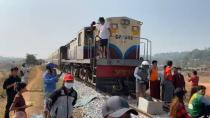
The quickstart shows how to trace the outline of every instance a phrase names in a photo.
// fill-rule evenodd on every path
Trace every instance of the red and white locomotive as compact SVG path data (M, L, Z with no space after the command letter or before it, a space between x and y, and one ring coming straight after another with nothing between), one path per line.
M67 44L61 47L49 57L49 61L50 61L56 64L61 68L65 70L70 70L74 76L76 76L96 86L97 89L113 94L126 94L135 92L135 79L133 75L134 69L140 63L139 59L140 55L140 31L142 22L126 17L110 17L105 20L109 23L112 34L108 41L108 46L107 58L98 58L98 44L99 38L97 38L97 29L93 29L92 27L85 27L81 29L78 33L77 37L76 37Z

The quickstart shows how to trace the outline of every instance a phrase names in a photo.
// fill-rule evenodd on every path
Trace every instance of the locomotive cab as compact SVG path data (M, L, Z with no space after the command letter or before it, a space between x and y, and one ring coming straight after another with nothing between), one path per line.
M142 22L126 17L111 17L106 19L107 24L108 23L112 33L111 37L108 40L108 44L107 46L108 50L107 54L107 58L96 58L96 88L103 91L114 94L127 94L134 93L135 91L135 79L133 75L133 74L135 67L139 65L140 63L139 59L140 55L140 28L142 24ZM97 41L99 39L96 39L96 43Z

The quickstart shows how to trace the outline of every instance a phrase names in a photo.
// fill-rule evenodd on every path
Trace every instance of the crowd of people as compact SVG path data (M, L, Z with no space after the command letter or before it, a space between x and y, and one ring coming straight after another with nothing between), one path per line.
M150 96L156 99L160 99L166 104L164 104L169 110L169 118L197 118L202 116L206 117L209 116L210 108L210 102L205 95L206 87L199 84L199 77L196 71L193 71L192 74L188 74L186 81L191 83L190 97L188 105L186 105L186 88L184 76L181 72L181 68L173 67L172 61L168 61L167 66L164 67L163 74L159 73L158 67L158 63L155 59L150 67L149 62L145 61L142 62L141 65L135 68L134 75L136 78L136 97L143 97ZM56 90L56 84L63 73L57 74L56 69L55 70L56 65L50 63L46 65L46 70L43 74L44 92L44 118L58 118L62 115L62 118L73 118L73 107L76 103L77 99L77 92L73 87L74 81L74 77L68 72L64 74L62 87ZM7 102L5 112L5 118L9 118L10 111L15 111L14 118L27 118L26 109L33 106L31 104L26 104L25 100L22 94L27 91L27 82L22 80L18 75L19 71L20 70L16 67L11 68L11 73L8 79L5 80L3 87L6 91L7 97ZM128 102L124 99L118 96L112 96L105 102L102 108L102 116L105 118L130 118L137 117L138 113L136 110L129 108ZM22 76L26 81L26 77L23 72Z
M181 72L181 68L177 67L173 67L173 63L172 61L168 61L166 66L164 66L163 72L159 73L157 65L158 62L155 59L152 63L151 68L148 67L150 66L148 61L143 61L139 66L135 68L134 75L136 79L136 96L137 98L141 97L145 97L149 95L151 97L160 100L160 98L163 102L163 108L170 111L170 117L173 118L190 118L188 117L196 118L201 116L205 116L205 117L209 116L210 110L209 105L210 107L210 100L207 99L205 95L205 90L206 90L205 86L199 85L199 76L197 75L197 71L194 70L191 75L190 72L187 77L187 82L191 82L191 87L189 100L188 110L185 109L185 105L184 102L186 98L185 99L186 89L185 80L183 75Z

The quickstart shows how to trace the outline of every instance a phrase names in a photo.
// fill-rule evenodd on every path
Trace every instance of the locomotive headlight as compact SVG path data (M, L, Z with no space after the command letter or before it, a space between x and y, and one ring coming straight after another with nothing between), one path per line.
M139 30L140 32L139 26L132 26L132 34L135 35L139 35L140 34Z
M121 25L130 25L130 20L126 19L121 19Z
M118 24L111 24L111 32L114 33L118 33Z

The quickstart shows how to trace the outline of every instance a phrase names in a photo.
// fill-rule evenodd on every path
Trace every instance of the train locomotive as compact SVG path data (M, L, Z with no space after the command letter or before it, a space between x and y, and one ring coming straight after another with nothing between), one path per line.
M58 65L61 70L65 71L69 71L76 77L78 77L86 82L90 83L95 86L97 90L116 95L126 95L130 94L135 93L135 79L133 75L134 70L136 66L140 65L140 34L142 22L137 20L126 17L110 17L105 19L109 23L112 34L109 39L107 47L108 47L107 58L99 58L98 54L99 46L99 39L97 35L97 29L90 26L82 28L78 33L77 36L65 45L60 47L60 48L49 56L48 61L52 62Z

